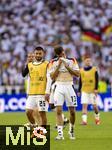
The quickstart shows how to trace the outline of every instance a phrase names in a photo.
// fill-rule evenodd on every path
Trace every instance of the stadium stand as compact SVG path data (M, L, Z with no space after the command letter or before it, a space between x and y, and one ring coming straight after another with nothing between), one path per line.
M103 0L96 0L92 1L88 0L59 0L55 1L49 0L19 0L15 1L11 0L1 0L0 3L0 54L0 85L3 90L9 89L9 86L17 91L17 85L22 90L24 86L24 81L21 75L21 69L26 60L26 56L29 51L32 51L35 46L40 45L47 49L46 59L50 60L53 56L52 50L54 45L61 44L65 48L66 52L70 57L75 55L81 67L81 60L84 54L88 53L91 54L95 64L99 67L100 77L105 79L106 82L109 86L112 81L112 66L111 68L112 60L112 9L112 5L111 1Z

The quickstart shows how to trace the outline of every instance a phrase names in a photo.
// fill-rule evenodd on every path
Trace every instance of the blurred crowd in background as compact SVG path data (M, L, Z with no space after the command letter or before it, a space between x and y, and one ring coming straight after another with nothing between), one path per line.
M32 52L35 46L43 46L46 50L46 59L49 60L53 57L53 47L58 44L62 45L66 52L69 57L75 57L79 63L80 67L83 65L82 62L83 55L90 53L89 54L91 55L93 62L98 68L100 76L100 80L104 81L109 85L112 81L112 35L112 31L107 35L102 33L102 29L109 25L111 26L112 22L112 1L106 0L15 0L0 0L0 62L0 85L23 85L24 81L21 75L21 71L24 64L25 64L28 52ZM81 41L82 32L82 28L88 30L94 30L94 32L100 32L102 39L102 44L100 45L96 44L91 41Z

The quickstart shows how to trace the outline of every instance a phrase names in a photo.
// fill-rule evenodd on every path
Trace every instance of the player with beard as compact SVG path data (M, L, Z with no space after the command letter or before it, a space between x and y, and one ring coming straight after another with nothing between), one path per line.
M45 50L41 47L36 47L34 50L35 61L28 63L24 69L23 69L22 73L23 77L27 76L29 73L30 80L28 94L28 98L26 102L26 114L31 125L35 125L35 119L33 115L34 109L37 108L39 112L41 120L41 125L46 125L47 123L46 111L48 110L48 103L49 102L45 101L45 95L46 85L47 79L46 81L47 75L47 69L48 61L45 61L44 58L45 54Z

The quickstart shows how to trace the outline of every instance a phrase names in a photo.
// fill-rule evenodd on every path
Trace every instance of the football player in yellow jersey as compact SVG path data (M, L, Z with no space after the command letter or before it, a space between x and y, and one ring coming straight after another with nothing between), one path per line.
M35 108L39 108L38 109L41 119L41 125L46 125L47 123L46 112L48 109L48 104L46 100L45 102L45 96L46 84L46 80L47 68L48 62L44 60L45 50L41 47L36 47L34 51L35 59L35 61L33 62L28 63L25 68L22 72L23 77L24 77L29 74L30 79L29 86L28 94L28 98L26 102L26 112L28 119L31 124L35 124L35 120L33 114Z
M35 118L35 122L39 125L41 124L41 119L37 108L35 108L33 112L34 118ZM29 52L27 57L27 61L26 64L27 64L34 61L35 60L34 53L33 52ZM30 78L28 75L27 78L25 81L25 86L26 92L28 95L29 87ZM26 123L25 126L30 126L30 123Z
M92 66L92 61L89 55L85 55L87 56L84 56L84 68L81 68L80 70L80 74L82 75L80 75L78 95L79 93L79 96L81 91L81 96L82 112L82 125L87 125L87 110L88 104L92 104L93 106L93 107L95 114L95 122L98 126L100 123L99 112L97 104L97 100L98 86L98 72L95 66Z

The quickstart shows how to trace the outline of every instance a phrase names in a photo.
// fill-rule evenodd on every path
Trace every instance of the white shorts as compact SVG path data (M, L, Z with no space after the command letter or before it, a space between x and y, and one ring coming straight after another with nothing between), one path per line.
M61 106L65 103L63 102L66 101L66 104L69 108L71 106L76 107L77 105L77 99L73 84L62 82L58 83L56 83L56 87L54 93L54 105L57 106Z
M93 93L88 93L82 92L81 99L81 104L97 104L97 98L95 94Z
M49 102L45 101L45 95L32 95L28 96L26 103L26 109L32 109L32 110L36 108L38 108L39 111L48 111L48 103Z

